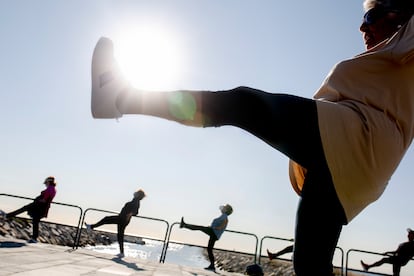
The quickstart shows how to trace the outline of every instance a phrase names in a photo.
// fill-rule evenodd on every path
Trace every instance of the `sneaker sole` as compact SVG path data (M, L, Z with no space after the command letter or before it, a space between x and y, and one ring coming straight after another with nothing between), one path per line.
M92 58L91 74L92 84L91 110L93 118L119 118L123 116L116 107L116 98L119 92L127 87L127 83L121 79L121 75L113 56L113 44L110 39L103 37L100 38L95 47Z

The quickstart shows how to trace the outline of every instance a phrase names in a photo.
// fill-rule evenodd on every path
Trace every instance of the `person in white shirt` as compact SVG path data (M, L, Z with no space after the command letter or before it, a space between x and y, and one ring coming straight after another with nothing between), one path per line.
M228 223L228 216L233 213L233 209L231 205L228 204L220 206L221 215L213 220L209 227L190 224L184 222L184 218L182 216L180 224L180 228L185 228L191 230L197 230L201 231L209 236L209 239L207 249L210 265L205 269L215 271L215 260L213 252L213 249L216 241L219 240L222 235L227 227Z

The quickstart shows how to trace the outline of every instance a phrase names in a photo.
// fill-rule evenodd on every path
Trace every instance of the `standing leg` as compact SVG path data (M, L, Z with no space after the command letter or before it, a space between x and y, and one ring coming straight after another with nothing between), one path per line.
M32 219L32 240L37 241L38 235L39 237L39 225L41 218L38 216L34 216Z
M393 276L400 276L401 265L399 261L395 260L394 261L392 264L393 266Z
M328 171L321 173L312 171L308 171L297 212L296 223L294 252L293 259L295 271L298 276L309 276L314 275L327 276L331 276L333 271L332 260L342 227L346 222L344 211L337 197L330 175Z
M117 237L119 245L121 255L122 254L124 254L124 234L127 224L121 222L119 223L118 224Z
M217 239L214 233L213 234L212 236L211 234L208 243L207 250L210 263L209 267L207 268L214 270L215 268L215 258L213 253L213 249L216 241L217 241Z

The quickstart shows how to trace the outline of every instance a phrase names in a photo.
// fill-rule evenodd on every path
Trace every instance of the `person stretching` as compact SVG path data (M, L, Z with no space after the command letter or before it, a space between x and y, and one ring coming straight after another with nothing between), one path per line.
M180 228L185 228L191 230L197 230L201 231L206 234L210 237L208 243L207 249L209 261L210 261L210 265L204 269L215 271L215 260L213 252L213 249L216 241L220 239L221 236L227 227L228 223L228 215L232 214L233 210L232 206L228 204L220 206L220 209L222 214L218 217L214 219L209 227L190 224L184 222L184 218L182 216L180 224Z
M130 202L127 202L121 210L119 215L111 216L106 216L96 223L94 224L89 224L85 222L85 225L88 231L90 231L100 226L107 224L117 224L117 239L119 244L120 252L117 256L121 258L125 257L124 250L124 234L125 230L131 219L131 217L137 215L140 205L140 201L146 196L143 190L140 189L134 193L133 198Z

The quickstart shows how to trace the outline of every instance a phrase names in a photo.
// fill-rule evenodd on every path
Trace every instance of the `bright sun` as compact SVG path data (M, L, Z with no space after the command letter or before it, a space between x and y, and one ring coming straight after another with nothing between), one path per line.
M125 33L114 41L114 55L118 62L123 73L133 86L140 89L155 90L172 89L176 87L180 75L182 56L179 50L177 38L164 30L146 27Z

